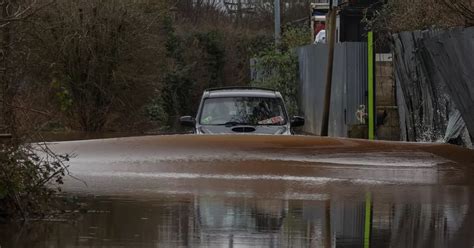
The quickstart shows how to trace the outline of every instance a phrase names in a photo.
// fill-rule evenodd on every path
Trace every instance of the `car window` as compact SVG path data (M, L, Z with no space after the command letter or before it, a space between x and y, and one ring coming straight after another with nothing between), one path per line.
M232 124L236 125L240 124L251 125L282 125L286 124L286 113L284 109L282 100L278 98L250 97L229 97L227 98L209 98L204 100L203 106L200 118L200 124L205 125L221 125Z

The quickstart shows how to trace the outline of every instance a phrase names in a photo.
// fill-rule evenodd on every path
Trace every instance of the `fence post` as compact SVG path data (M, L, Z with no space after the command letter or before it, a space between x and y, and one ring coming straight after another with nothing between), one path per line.
M374 126L375 122L374 109L375 109L374 102L374 82L373 71L374 67L373 54L373 32L371 31L369 32L368 33L368 43L367 41L368 47L368 132L369 140L374 140L375 138L375 130Z
M371 231L372 223L372 204L371 193L369 192L366 193L365 206L365 211L364 230L364 248L370 248Z

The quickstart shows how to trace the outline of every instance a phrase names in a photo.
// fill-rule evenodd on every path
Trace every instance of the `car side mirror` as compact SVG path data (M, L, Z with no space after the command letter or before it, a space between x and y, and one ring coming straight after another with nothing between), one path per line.
M305 124L305 120L304 117L298 116L293 116L291 120L291 127L296 127L303 126Z
M182 126L195 127L196 122L194 118L191 116L184 116L180 117L180 123Z

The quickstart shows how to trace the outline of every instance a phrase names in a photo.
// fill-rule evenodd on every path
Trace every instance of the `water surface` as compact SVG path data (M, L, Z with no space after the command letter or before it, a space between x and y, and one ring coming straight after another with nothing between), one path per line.
M70 172L83 181L68 178L64 186L65 198L78 197L81 206L71 218L32 222L26 225L0 225L0 247L474 247L474 190L473 173L474 155L472 151L448 145L424 144L408 144L341 139L329 139L310 137L239 137L219 136L206 137L186 136L140 137L63 142L50 144L57 151L77 154L71 163Z

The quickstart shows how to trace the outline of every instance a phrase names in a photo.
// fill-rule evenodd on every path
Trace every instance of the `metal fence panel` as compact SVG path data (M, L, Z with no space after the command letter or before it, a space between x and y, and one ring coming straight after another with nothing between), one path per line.
M328 132L329 136L336 137L345 137L347 132L346 124L345 119L346 119L345 112L345 103L346 103L344 95L345 95L346 81L345 73L341 70L345 67L346 57L345 47L338 43L335 47L334 55L333 70L332 80L331 97L330 107L329 122Z
M445 30L436 30L405 32L393 35L394 61L397 85L401 94L397 95L399 105L400 123L403 139L411 141L451 141L460 139L464 145L470 146L474 130L474 116L472 112L474 104L474 27L464 29L460 28ZM461 114L463 120L458 116L457 111Z
M368 78L367 57L367 43L357 42L351 42L349 43L344 43L346 47L346 66L345 64L346 72L345 74L346 78L346 96L347 102L346 106L347 120L347 124L352 125L359 124L356 113L360 105L364 105L365 109L367 109L367 82Z
M347 137L350 126L359 123L355 114L361 105L367 106L367 43L359 42L348 42L346 43L337 43L335 47L334 58L333 75L329 124L329 135L336 137ZM298 52L300 73L300 108L307 120L303 131L314 134L320 134L322 117L324 104L324 91L325 93L328 47L325 43L298 48Z
M305 122L304 131L315 134L319 134L321 130L321 124L324 96L326 76L326 67L328 56L328 49L326 44L319 44L315 45L311 45L299 48L297 50L299 62L300 80L300 109L305 117Z
M446 86L446 90L455 104L456 108L462 117L464 124L469 132L471 137L474 137L474 43L474 27L463 29L459 29L451 30L433 38L423 40L424 50L424 58L429 61L434 74L444 82ZM449 128L455 128L455 126L451 127L448 123L448 129L446 133L451 133ZM459 118L456 111L452 119ZM449 138L445 136L445 140Z

